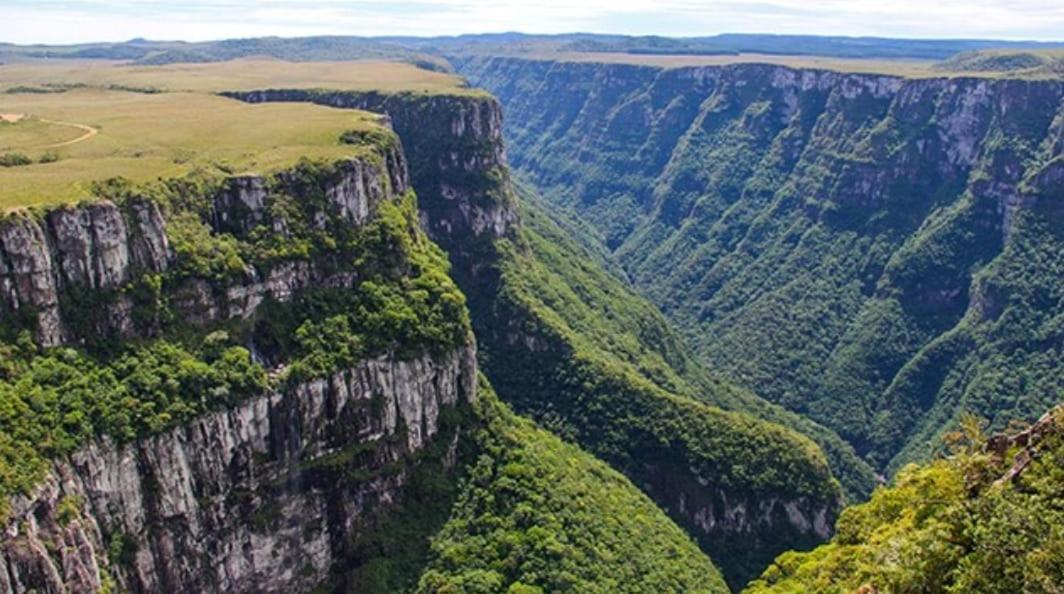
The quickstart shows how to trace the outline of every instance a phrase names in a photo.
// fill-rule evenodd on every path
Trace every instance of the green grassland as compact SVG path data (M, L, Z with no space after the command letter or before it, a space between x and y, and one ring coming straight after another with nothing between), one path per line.
M33 159L35 164L0 169L0 208L81 200L89 196L88 187L93 181L122 176L136 182L176 177L197 169L215 169L231 173L255 172L268 173L296 162L300 158L340 158L356 151L338 139L345 130L373 128L377 115L305 105L280 104L253 106L210 95L190 93L149 94L83 89L60 94L36 95L7 95L0 98L0 111L32 114L34 118L0 126L0 144L5 152L17 151ZM100 132L80 142L57 148L45 148L50 144L84 135L68 125L44 124L44 120L82 124ZM60 160L49 163L36 162L48 151L56 153Z
M409 64L377 60L297 63L261 58L248 58L215 63L152 65L135 65L105 60L29 60L0 66L0 91L22 86L68 85L108 86L113 85L144 90L215 92L225 90L249 90L267 87L282 88L331 88L349 90L455 92L463 86L463 80L455 75L421 69Z
M215 91L279 87L323 87L423 92L473 92L460 88L460 78L394 63L364 62L296 64L271 60L244 60L213 64L122 67L110 62L37 61L0 66L0 99L0 114L27 114L21 121L0 123L0 154L25 155L33 164L0 168L0 209L74 201L88 197L91 182L121 176L137 183L179 176L198 169L233 174L253 172L267 174L295 163L300 158L322 159L349 157L356 149L339 141L343 131L377 128L379 115L304 104L250 105L212 95Z

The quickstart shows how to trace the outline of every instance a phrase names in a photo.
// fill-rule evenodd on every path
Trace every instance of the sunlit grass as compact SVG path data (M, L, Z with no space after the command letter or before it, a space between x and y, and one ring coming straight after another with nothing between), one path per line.
M58 155L59 161L0 169L0 208L78 200L87 197L91 182L121 175L139 182L180 175L197 168L216 168L234 172L270 172L304 158L341 158L359 150L338 140L345 130L374 126L379 116L358 111L334 109L306 104L273 104L251 105L207 94L193 93L148 94L87 89L79 89L60 94L35 95L0 95L0 112L32 113L32 120L0 125L0 152L18 151L37 161L48 151ZM41 147L81 136L84 132L71 127L42 123L42 119L82 124L99 130L98 134L75 144L58 148Z
M457 76L420 69L405 63L366 61L297 63L268 59L249 59L218 63L133 66L110 61L68 60L32 60L0 65L0 114L29 114L29 118L13 123L0 123L0 154L14 151L27 155L35 164L0 169L0 209L37 204L74 201L88 197L91 182L121 175L137 182L182 175L195 169L216 169L233 173L268 172L291 165L301 158L343 158L358 149L338 141L343 131L374 125L379 116L362 112L295 103L247 104L213 95L219 91L270 88L328 88L337 90L475 94ZM56 154L58 162L38 163L48 153ZM6 92L18 88L52 92Z
M343 90L359 90L441 92L457 92L462 85L462 79L454 75L426 70L404 63L371 60L335 62L290 62L259 58L200 64L176 64L161 66L139 66L104 60L42 60L18 62L0 66L0 90L20 86L78 84L97 86L118 85L162 90L210 92L267 88L333 88Z

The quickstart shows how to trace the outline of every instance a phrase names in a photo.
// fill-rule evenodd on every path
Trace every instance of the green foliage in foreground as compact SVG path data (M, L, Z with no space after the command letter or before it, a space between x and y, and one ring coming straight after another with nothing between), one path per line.
M745 591L749 594L920 593L1043 594L1058 593L1064 580L1064 435L1061 431L1064 415L1057 410L1054 429L1034 449L1034 460L1015 481L993 484L1015 463L1016 450L999 459L983 450L984 440L976 422L968 421L964 444L950 457L922 466L910 465L899 472L894 486L877 490L870 502L847 509L839 519L835 540L808 553L786 553Z
M421 594L529 594L567 591L586 593L723 593L728 591L716 569L691 540L625 478L587 454L514 415L496 399L486 382L482 382L478 414L483 424L474 436L479 454L470 467L449 520L433 541L431 562L417 589Z

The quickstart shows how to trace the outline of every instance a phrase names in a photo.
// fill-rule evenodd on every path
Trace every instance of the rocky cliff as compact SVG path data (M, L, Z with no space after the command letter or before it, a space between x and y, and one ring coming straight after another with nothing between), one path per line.
M258 91L221 93L226 96L254 103L270 101L308 102L335 107L366 110L387 115L393 128L403 141L405 151L410 160L410 175L413 186L417 189L425 226L431 237L449 252L457 251L483 237L494 238L510 235L519 222L511 192L502 134L502 111L498 101L488 95L473 91L458 95L443 94L391 93L282 89L268 89Z
M551 254L540 250L543 229L527 229L520 221L502 144L502 118L498 102L484 95L418 96L294 90L268 90L226 94L247 101L304 101L385 112L404 144L411 166L411 182L421 200L423 224L433 238L448 250L456 279L467 296L487 375L502 397L517 410L559 430L622 471L694 535L734 586L755 574L778 552L791 547L808 547L827 538L841 499L838 488L817 446L780 427L702 405L677 391L675 372L660 363L632 363L643 357L656 358L662 323L640 305L630 320L626 290L582 264L574 277L568 269L578 252L571 240L554 239ZM665 389L653 383L661 373L670 376ZM588 341L602 340L589 354L584 347ZM617 300L602 300L601 290L609 291ZM569 300L569 295L583 295L584 303ZM558 291L567 298L550 299Z
M910 79L749 64L676 68L457 56L452 61L473 83L494 92L505 106L511 162L551 200L570 207L595 228L636 286L668 315L712 369L774 401L837 430L873 465L889 470L928 452L965 409L1004 423L1009 418L1034 416L1060 397L1060 307L1061 193L1064 83L1059 80L952 78Z
M274 175L172 180L140 189L109 181L96 190L100 196L79 205L8 214L0 224L0 348L15 361L2 369L4 447L42 427L48 438L32 446L34 460L21 460L4 448L0 466L33 474L37 457L51 456L32 488L16 494L3 506L4 532L0 546L0 592L203 591L307 592L350 568L352 544L370 530L368 521L400 508L410 471L426 458L445 467L453 464L464 411L476 398L475 348L461 297L450 283L437 251L419 230L403 152L395 136L386 129L352 152L364 155L332 163L305 162ZM256 393L241 396L216 383L218 373L255 378ZM70 362L80 366L74 376L47 370ZM231 340L228 363L215 350ZM26 400L25 416L10 416ZM123 361L143 356L141 362L125 368ZM2 492L13 491L6 474Z
M16 498L0 549L0 592L97 593L113 579L123 592L304 592L314 590L344 559L367 516L398 505L411 463L432 443L441 442L432 455L453 456L459 428L451 411L475 398L475 355L471 345L442 356L424 356L407 361L384 355L333 375L247 400L230 409L211 413L160 435L121 445L110 439L97 440L56 463L34 493Z
M135 319L134 284L145 276L176 272L167 292L178 316L200 325L232 318L248 319L266 297L285 302L307 286L350 286L357 277L349 271L333 271L322 261L292 259L262 267L244 265L223 283L174 271L175 258L159 203L133 194L121 207L106 199L39 212L13 212L0 221L0 312L6 320L36 328L37 342L46 347L82 342L88 335L111 335L123 338L152 335L158 330L151 319ZM325 196L325 206L334 222L355 229L366 223L382 201L394 200L408 190L406 165L398 144L378 162L355 159L344 161L315 189ZM253 228L264 226L269 194L277 190L298 194L304 191L289 172L269 182L258 175L223 179L204 196L213 234L245 237ZM82 309L88 296L99 311L91 312L92 324L77 326L64 318L64 301L69 314ZM270 230L282 237L291 235L283 216L270 219ZM325 230L325 217L314 224ZM75 315L85 317L87 312L79 311Z

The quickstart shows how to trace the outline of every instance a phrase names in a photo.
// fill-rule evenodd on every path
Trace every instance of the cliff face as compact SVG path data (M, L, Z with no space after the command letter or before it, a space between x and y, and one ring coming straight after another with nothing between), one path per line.
M468 297L473 324L482 350L485 371L502 398L521 412L548 424L559 423L568 436L621 470L693 534L733 585L740 584L784 548L809 546L826 539L840 504L838 487L816 446L776 426L716 410L687 399L668 392L642 378L660 373L654 362L647 368L635 366L630 359L661 354L609 353L604 361L584 351L584 340L601 340L603 352L622 344L653 352L633 328L623 324L612 334L617 315L600 313L622 308L621 301L638 298L579 264L580 276L569 276L565 260L580 257L572 241L558 240L547 254L538 248L541 230L527 228L519 220L502 144L502 118L498 101L484 96L425 96L289 90L269 90L228 94L244 101L302 101L385 112L402 140L411 164L411 182L418 194L424 228L449 252L455 278ZM640 305L631 323L641 328L649 344L662 323ZM713 439L740 449L756 470L735 472L742 463L721 448L709 453ZM585 295L585 302L553 301L546 305L537 301L554 292ZM602 301L603 282L619 301ZM611 328L603 335L595 326L605 324ZM793 482L782 476L794 472Z
M499 103L492 97L485 95L427 95L408 93L353 92L287 89L274 89L245 92L227 92L222 95L253 103L272 101L309 102L336 107L366 110L387 115L392 127L403 141L405 153L410 160L410 179L418 193L424 226L432 238L449 252L457 252L482 239L509 236L518 225L518 215L512 199L502 135L502 112ZM455 258L456 264L469 258Z
M85 205L55 208L43 214L17 212L0 221L0 318L36 328L37 342L46 347L80 342L92 335L108 335L125 339L155 334L155 319L134 319L135 298L133 285L144 276L169 272L175 258L158 203L134 197L119 208L113 201L101 200ZM231 318L248 319L266 297L285 303L302 289L312 286L349 286L357 279L350 269L337 271L325 261L289 260L265 269L249 266L222 284L189 274L168 290L177 314L201 326ZM355 230L367 222L382 201L395 199L409 189L403 153L396 147L378 163L355 159L342 162L323 188L326 207L337 221ZM270 188L263 177L231 177L209 197L213 233L244 237L251 229L262 224ZM101 311L89 312L91 323L73 327L64 317L64 302L68 313L83 309L87 295ZM291 175L281 175L278 182L280 189L298 194L301 190ZM272 232L284 237L290 235L283 217L272 221ZM317 225L324 230L322 218Z
M122 446L104 438L59 461L33 495L16 498L0 549L0 592L97 593L111 572L123 590L139 592L304 592L313 590L344 558L351 540L363 530L361 523L369 514L401 504L402 488L417 454L433 442L442 442L436 456L454 448L459 428L446 412L475 399L475 353L471 345L443 356L426 356L404 361L384 355L334 375L254 398L230 409L209 414L160 435Z
M0 224L0 283L5 311L10 317L21 313L36 318L37 338L44 346L55 346L71 339L62 321L59 299L61 290L112 290L129 282L131 265L152 272L165 272L171 257L162 219L157 206L149 202L131 204L129 224L113 203L102 202L84 207L53 210L41 221L34 217L16 215ZM129 304L118 304L108 314L115 322L118 330L127 330L128 318L122 314Z
M458 70L499 97L506 110L511 162L552 200L572 207L595 227L638 288L665 311L712 369L776 402L835 429L874 465L889 469L926 452L965 408L996 420L1036 415L1060 395L1060 284L1061 207L1063 84L1060 80L915 79L806 70L755 64L667 69L626 65L454 57Z
M130 440L98 437L53 460L36 488L3 506L5 521L0 548L0 592L151 592L309 592L350 567L351 544L369 529L366 520L399 510L411 471L425 458L451 467L465 409L476 399L476 350L462 309L432 314L454 317L462 337L428 343L371 335L384 345L356 362L323 373L303 362L300 376L284 376L292 352L259 342L261 317L307 315L306 323L336 323L329 300L360 293L363 284L399 290L431 265L432 247L402 209L412 205L405 159L393 136L370 155L329 164L303 165L270 177L235 177L208 183L176 182L159 196L130 195L42 212L9 214L0 224L0 325L5 341L21 330L34 334L39 347L74 346L107 362L111 352L97 347L112 339L134 349L157 340L207 342L220 336L240 341L270 368L271 386L247 398L192 393L176 395L189 402L224 402L184 423ZM359 316L378 315L379 300L364 302ZM65 413L82 420L98 411L74 409ZM72 348L40 351L73 357ZM311 309L304 304L311 293L319 300ZM438 289L421 284L417 296Z

